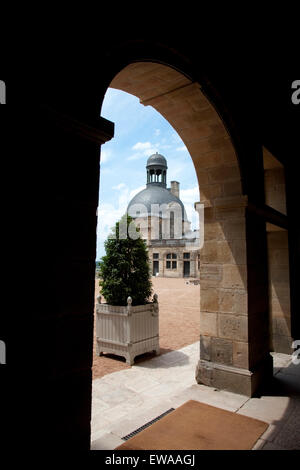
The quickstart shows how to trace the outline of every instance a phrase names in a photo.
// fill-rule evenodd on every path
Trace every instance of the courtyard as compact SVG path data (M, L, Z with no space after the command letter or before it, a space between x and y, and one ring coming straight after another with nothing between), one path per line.
M166 278L152 277L153 289L153 293L158 294L159 311L160 356L172 351L180 349L199 341L200 329L200 286L189 282L189 278ZM126 363L124 358L118 357L108 354L100 357L96 355L96 342L94 336L93 355L93 379L102 377L107 374L121 370L131 368ZM136 363L140 363L147 360L153 356L153 354L145 354L136 358ZM95 302L99 292L99 279L95 280Z
M145 427L190 400L194 400L221 409L260 420L268 424L268 428L256 443L252 449L276 450L287 450L300 449L300 424L299 420L300 406L300 368L291 362L291 355L276 353L272 353L274 361L274 378L270 388L261 394L251 398L247 396L197 384L195 378L195 371L199 358L199 317L200 287L185 279L153 278L153 292L158 293L160 313L160 356L148 353L138 357L132 367L125 363L125 359L111 355L96 356L94 343L91 437L91 450L104 450L115 449L122 444L127 437ZM96 280L96 297L99 292L98 280Z

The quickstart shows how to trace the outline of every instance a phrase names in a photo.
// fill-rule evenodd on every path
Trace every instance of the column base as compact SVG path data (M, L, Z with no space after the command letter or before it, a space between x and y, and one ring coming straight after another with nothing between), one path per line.
M196 368L196 372L195 377L198 384L202 384L219 389L252 397L266 382L272 381L273 373L273 357L269 354L254 370L250 370L229 366L200 359Z

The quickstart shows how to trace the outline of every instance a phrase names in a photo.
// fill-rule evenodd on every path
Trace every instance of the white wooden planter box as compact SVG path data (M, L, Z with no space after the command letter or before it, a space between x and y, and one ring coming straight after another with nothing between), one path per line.
M156 293L153 301L145 305L131 306L132 299L128 297L128 306L114 306L107 304L101 302L101 296L98 297L98 302L96 306L96 326L97 354L101 355L105 352L114 354L125 357L128 364L133 365L135 356L152 351L159 353L159 309L157 299Z

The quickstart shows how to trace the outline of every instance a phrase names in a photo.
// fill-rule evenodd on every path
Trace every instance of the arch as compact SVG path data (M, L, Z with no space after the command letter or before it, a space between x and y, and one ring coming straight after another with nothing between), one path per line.
M167 120L180 136L187 148L192 158L198 178L201 194L201 200L213 205L214 199L226 195L230 196L237 195L242 195L242 185L238 161L232 141L221 119L211 103L205 96L201 90L201 85L171 67L157 63L145 62L135 62L127 66L113 78L110 87L124 91L137 97L144 106L150 105L155 109Z
M151 105L166 119L177 132L186 146L192 158L199 183L200 201L204 208L204 243L200 253L200 358L196 373L198 382L248 395L252 395L267 371L267 376L272 369L272 360L269 353L268 322L268 294L265 282L267 277L266 268L266 254L264 222L249 212L248 202L236 150L228 130L233 124L229 122L225 124L215 106L203 92L202 84L190 74L184 73L173 67L154 60L142 61L131 61L115 74L108 86L124 91L138 97L143 106ZM258 179L260 185L263 172Z
M274 138L274 129L281 129L272 101L279 84L272 79L258 84L263 76L256 60L244 69L258 76L250 95L254 102L249 112L244 101L239 105L241 91L252 86L251 78L243 82L243 70L237 78L234 71L218 74L219 81L211 81L204 57L206 46L195 38L168 39L160 42L154 38L128 40L124 38L116 41L111 37L96 41L97 52L87 48L82 55L76 50L72 59L72 47L68 48L68 60L62 61L59 75L56 67L49 66L49 55L45 54L45 67L39 65L39 74L33 74L29 67L21 80L12 80L16 108L30 97L27 120L19 119L18 112L14 113L13 131L30 151L28 179L23 178L33 195L25 205L27 226L31 225L33 237L28 237L30 264L36 274L34 284L29 277L26 298L32 314L18 317L21 322L16 333L18 347L27 348L34 358L8 389L14 393L20 380L27 383L22 401L15 400L10 413L32 423L33 432L26 435L24 447L43 445L46 440L52 448L89 449L90 438L91 375L96 231L99 179L99 146L113 136L113 125L99 116L100 102L114 77L130 64L140 61L169 65L193 82L201 84L201 90L213 105L229 134L236 150L243 196L252 192L253 201L263 202L263 170L260 158L262 140L267 141L286 165L291 277L292 296L291 309L297 316L299 291L296 279L298 253L297 182L298 174L291 158L293 134L283 132L280 140ZM206 241L201 257L201 328L206 331L201 338L201 360L197 375L206 384L243 393L252 393L261 380L259 373L262 363L267 360L264 338L269 325L265 321L265 276L263 254L265 219L277 220L282 226L288 221L269 210L257 218L248 203L238 205L238 198L225 201L225 197L220 201L210 198L215 204L205 209ZM245 265L245 244L247 251L247 295L240 287L236 265ZM263 120L267 122L264 136L260 136L260 129L254 129L257 109L262 109ZM44 251L46 245L48 278L39 276L45 265ZM235 266L230 265L230 254L224 241L234 250ZM293 322L297 332L299 314ZM35 178L37 169L44 178ZM235 59L237 72L241 62ZM51 293L45 302L45 290ZM231 341L231 333L235 333L235 341ZM245 337L237 339L244 330ZM284 103L279 109L286 110ZM35 354L42 349L44 354ZM287 121L294 124L290 116ZM228 366L233 357L234 364Z

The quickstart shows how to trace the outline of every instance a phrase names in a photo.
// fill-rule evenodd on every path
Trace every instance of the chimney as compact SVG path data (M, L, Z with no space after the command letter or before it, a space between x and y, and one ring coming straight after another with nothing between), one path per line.
M176 181L171 181L171 187L170 191L172 194L178 198L179 198L179 191L180 183Z

